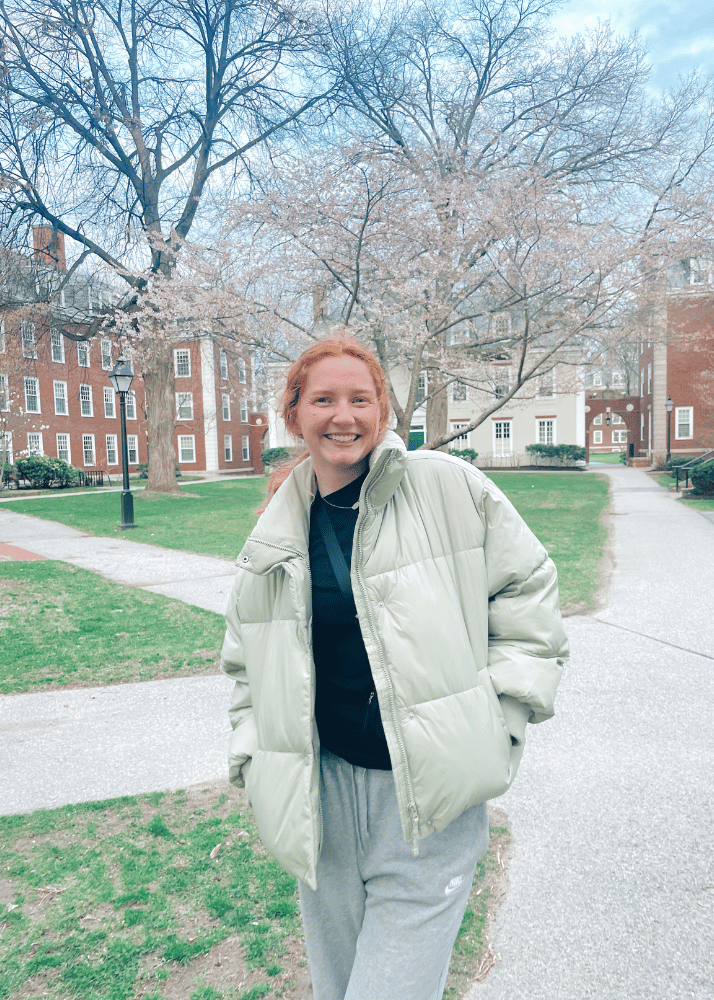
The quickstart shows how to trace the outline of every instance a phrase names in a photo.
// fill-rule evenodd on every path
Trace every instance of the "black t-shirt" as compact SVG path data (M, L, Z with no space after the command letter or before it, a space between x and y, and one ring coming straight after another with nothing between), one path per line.
M348 567L351 563L353 539L358 511L351 506L357 503L366 472L346 487L328 495L328 504L318 494L312 506L309 547L313 609L312 640L316 674L316 718L321 744L333 753L359 767L391 770L391 762L381 721L377 696L353 598L344 596L339 588L316 517L318 505L324 505Z

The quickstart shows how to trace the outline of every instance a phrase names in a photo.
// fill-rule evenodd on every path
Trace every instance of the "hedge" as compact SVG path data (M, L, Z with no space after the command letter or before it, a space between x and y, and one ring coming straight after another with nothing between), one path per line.
M563 462L584 460L586 456L586 451L585 447L564 444L560 445L530 444L526 446L526 451L538 457L547 458L553 458Z
M698 493L707 494L714 494L714 461L704 465L699 465L691 470L691 478L692 484Z
M290 457L290 450L285 447L277 447L264 450L260 455L261 462L265 465L276 465L287 461Z
M14 466L14 472L17 477L29 482L32 487L38 489L44 489L54 487L62 488L74 485L78 482L78 471L61 459L50 456L31 456L23 458L18 458Z
M450 454L463 459L468 462L472 462L477 458L478 454L474 449L468 448L466 449L458 450L454 449L449 451Z

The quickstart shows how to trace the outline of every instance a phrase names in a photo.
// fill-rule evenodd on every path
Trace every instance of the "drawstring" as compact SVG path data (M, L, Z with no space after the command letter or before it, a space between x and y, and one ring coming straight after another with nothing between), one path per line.
M375 715L379 708L375 690L372 690L369 696L362 731L362 735L365 735L370 727L374 728L374 721Z

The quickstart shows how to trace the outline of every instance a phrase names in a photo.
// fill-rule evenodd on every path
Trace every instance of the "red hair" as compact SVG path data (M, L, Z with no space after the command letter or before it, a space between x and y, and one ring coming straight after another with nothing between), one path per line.
M297 409L301 393L306 383L310 369L317 363L327 358L349 355L364 363L370 374L376 390L379 413L380 441L388 428L392 413L385 376L378 359L372 350L351 336L345 334L331 336L315 343L301 354L287 372L286 387L279 400L278 411L288 431L296 437L300 436ZM262 513L275 493L296 466L306 459L311 454L307 450L291 461L276 468L270 477L267 496L257 512Z

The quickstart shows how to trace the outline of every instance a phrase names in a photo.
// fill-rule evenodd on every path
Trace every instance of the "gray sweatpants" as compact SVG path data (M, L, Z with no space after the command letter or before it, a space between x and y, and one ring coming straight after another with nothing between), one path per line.
M415 858L401 831L392 772L358 768L324 750L321 762L321 791L324 829L322 851L317 870L317 891L300 882L300 902L315 1000L441 1000L452 950L465 910L476 866L488 847L488 821L485 803L468 810L441 832L420 840L420 854Z

